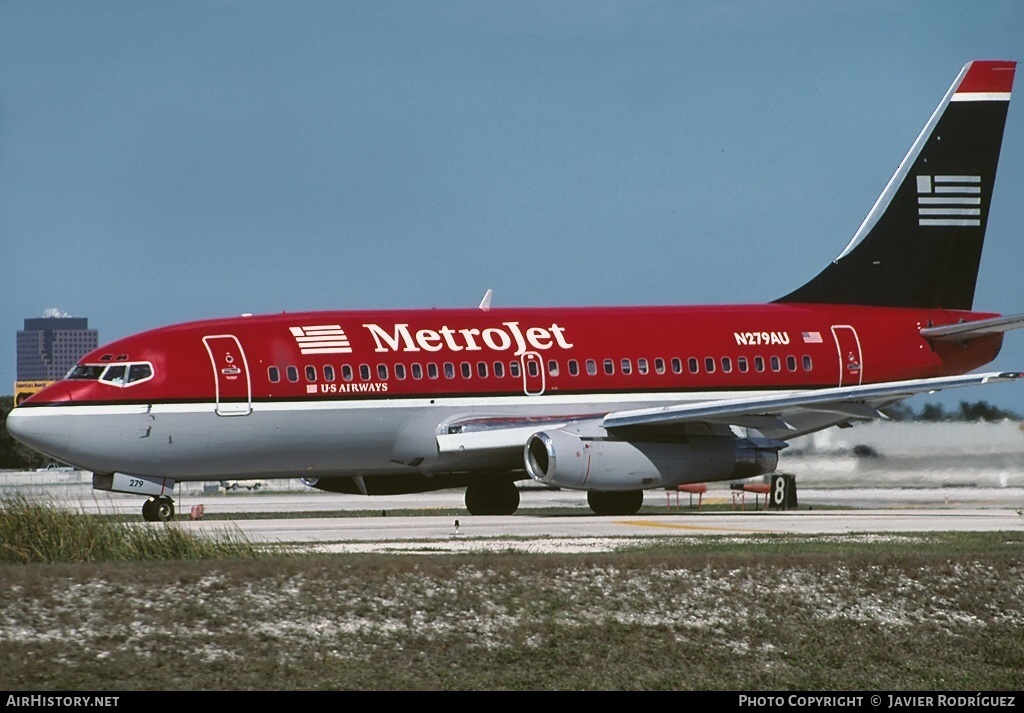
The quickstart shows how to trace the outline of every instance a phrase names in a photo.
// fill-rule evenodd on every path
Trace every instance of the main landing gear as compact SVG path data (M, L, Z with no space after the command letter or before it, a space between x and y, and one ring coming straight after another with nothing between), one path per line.
M513 515L518 508L520 501L519 491L514 482L510 480L497 479L490 481L474 483L467 487L465 497L466 506L471 515Z
M636 514L642 506L644 497L642 489L633 491L588 491L588 503L593 512L598 515L615 516L627 516Z
M169 521L173 520L175 512L173 500L169 496L164 495L156 497L154 496L149 497L143 505L142 512L144 520L148 522Z

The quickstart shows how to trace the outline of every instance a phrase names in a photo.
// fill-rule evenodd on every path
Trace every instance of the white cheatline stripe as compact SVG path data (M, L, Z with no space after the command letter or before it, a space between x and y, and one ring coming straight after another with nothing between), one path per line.
M474 413L486 412L490 409L507 409L522 406L523 416L547 415L554 408L577 407L573 413L586 414L621 408L626 404L631 408L649 408L682 403L710 402L737 399L755 395L762 397L800 394L803 389L786 390L702 392L634 393L522 396L405 398L401 399L341 397L335 400L313 400L299 399L252 403L253 412L316 411L384 409L431 409L440 413L453 408L463 410L471 408ZM165 404L121 404L54 406L40 406L23 409L25 417L97 415L128 415L214 413L216 404L211 401Z
M962 101L966 101L970 102L977 101L1009 101L1011 94L1010 92L957 92L951 97L951 101L957 102Z

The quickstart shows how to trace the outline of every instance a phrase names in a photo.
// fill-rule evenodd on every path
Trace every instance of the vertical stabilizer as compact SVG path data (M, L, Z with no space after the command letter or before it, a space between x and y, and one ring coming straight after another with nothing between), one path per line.
M843 253L812 280L776 302L846 304L971 310L1016 61L976 61L965 65Z

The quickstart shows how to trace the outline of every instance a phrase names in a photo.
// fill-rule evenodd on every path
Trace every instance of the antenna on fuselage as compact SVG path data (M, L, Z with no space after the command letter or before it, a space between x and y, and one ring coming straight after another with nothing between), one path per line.
M493 289L488 288L486 291L479 305L479 309L485 311L489 311L491 305L491 301L493 294Z

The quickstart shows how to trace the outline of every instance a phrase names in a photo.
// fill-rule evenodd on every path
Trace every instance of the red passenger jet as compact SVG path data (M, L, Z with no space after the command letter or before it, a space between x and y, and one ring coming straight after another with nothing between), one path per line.
M93 488L149 495L142 512L147 521L172 518L174 482L301 476L308 485L327 491L376 495L466 487L466 507L472 514L512 514L520 504L516 481L529 477L548 485L588 491L589 503L597 514L632 514L640 508L644 489L755 476L774 472L785 439L880 414L879 409L918 393L1022 378L1022 373L968 373L996 357L1005 331L1024 326L1024 315L1005 317L971 310L1015 65L1012 61L975 61L964 67L842 254L806 284L768 305L490 309L488 297L479 309L315 312L227 318L169 326L119 340L87 354L69 374L11 411L6 427L18 440L55 458L94 472Z

